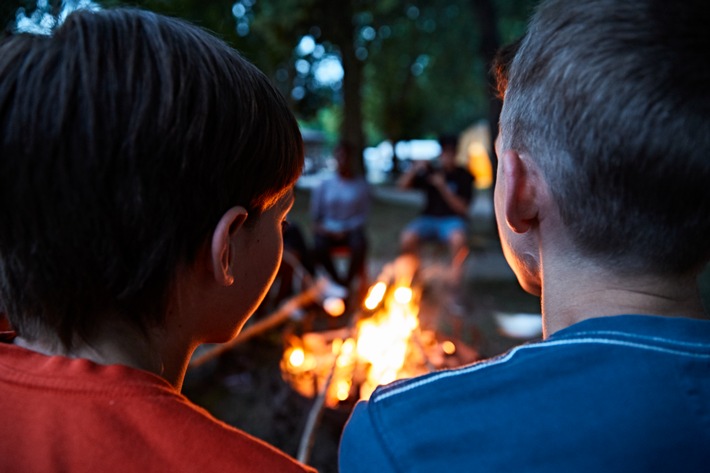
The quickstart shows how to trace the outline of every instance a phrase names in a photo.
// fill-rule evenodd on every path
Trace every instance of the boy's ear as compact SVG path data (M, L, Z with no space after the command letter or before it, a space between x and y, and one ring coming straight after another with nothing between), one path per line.
M507 224L515 233L524 233L532 227L538 218L540 208L538 200L539 196L540 175L537 168L528 160L524 160L518 153L512 150L506 150L501 157L503 169L505 200L504 212Z
M242 226L248 215L246 209L240 206L235 206L227 210L220 219L215 228L212 239L210 250L212 270L215 280L218 284L225 286L230 286L234 281L234 277L232 269L232 237Z

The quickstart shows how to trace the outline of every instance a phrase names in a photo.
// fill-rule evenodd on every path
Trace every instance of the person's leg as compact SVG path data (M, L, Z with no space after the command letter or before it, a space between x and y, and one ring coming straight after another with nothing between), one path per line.
M410 222L401 233L400 238L400 251L404 254L411 254L418 257L421 241L432 238L436 236L436 224L434 218L427 216L419 216Z
M468 255L467 231L468 231L466 219L458 217L441 217L437 225L437 231L439 240L447 243L451 260L452 269L461 266Z
M360 228L347 233L347 242L350 252L350 260L347 275L345 282L348 287L352 281L356 276L364 277L365 271L365 262L368 246L367 238L364 229Z
M284 231L283 237L284 241L284 250L288 250L296 257L303 267L311 276L315 276L315 270L312 252L308 246L299 225L295 223L291 223Z
M401 253L412 254L418 254L419 244L419 237L417 233L407 228L406 228L401 232L400 239L400 249Z
M336 283L341 284L343 283L335 267L329 251L333 245L331 240L325 235L316 233L314 236L314 258L318 264L320 264Z
M465 268L464 264L469 252L467 241L467 223L464 219L456 217L448 217L442 223L442 235L445 239L448 245L450 257L449 276L449 302L447 305L447 309L454 337L458 338L462 335L464 323L467 314L467 310L464 301L463 285L464 273Z
M451 232L448 241L452 264L452 266L461 266L468 255L469 252L466 232L462 230L458 229Z

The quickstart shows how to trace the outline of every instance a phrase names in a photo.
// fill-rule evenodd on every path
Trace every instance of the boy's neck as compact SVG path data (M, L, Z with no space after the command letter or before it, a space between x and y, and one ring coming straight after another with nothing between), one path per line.
M544 271L547 278L543 280L542 302L543 324L543 332L546 337L557 331L589 318L628 314L653 315L675 317L708 318L703 306L697 286L696 276L692 275L680 277L663 277L644 274L632 276L626 274L620 275L616 272L589 264L569 265L566 270Z
M118 364L153 373L165 379L177 390L181 390L189 359L194 348L184 347L171 347L160 334L157 330L147 336L139 330L132 327L118 327L114 325L102 331L106 336L99 335L93 338L90 343L80 340L76 340L72 348L68 351L56 340L28 340L20 336L15 338L14 343L27 349L50 356L58 355L73 358L82 358L104 365Z

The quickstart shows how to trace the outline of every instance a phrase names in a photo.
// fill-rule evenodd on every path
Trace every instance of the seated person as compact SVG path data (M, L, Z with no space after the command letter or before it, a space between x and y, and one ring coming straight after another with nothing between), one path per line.
M462 275L462 263L468 254L467 236L468 226L468 213L473 197L474 176L466 169L456 164L457 137L446 135L440 138L441 153L436 164L426 161L415 161L412 165L400 178L396 184L402 189L419 189L425 192L425 204L420 215L406 226L400 236L401 252L418 255L422 241L432 240L448 244L451 260L452 278L454 282L459 282Z
M313 228L315 261L323 267L336 283L348 289L356 276L365 277L365 262L368 249L368 241L365 228L371 205L371 187L364 177L354 175L352 160L356 158L354 146L343 141L335 148L334 153L337 164L337 175L332 178L324 180L313 192L310 203L310 212ZM346 246L350 253L350 259L346 274L342 275L337 271L331 256L332 248Z
M275 276L282 254L282 225L293 203L293 187L303 165L303 145L297 121L269 79L221 40L186 22L135 9L72 12L48 37L14 33L0 39L0 299L15 333L4 333L0 345L0 411L4 420L0 435L0 470L18 472L245 472L258 471L299 472L314 471L262 441L215 419L181 394L185 372L195 347L203 343L222 343L234 338L263 298Z

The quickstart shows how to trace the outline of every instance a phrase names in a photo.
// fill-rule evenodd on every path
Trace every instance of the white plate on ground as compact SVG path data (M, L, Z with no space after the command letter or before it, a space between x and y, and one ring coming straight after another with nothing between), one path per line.
M503 334L509 337L519 339L531 339L541 336L542 332L542 320L540 314L516 313L503 313L499 312L494 314L497 325Z

